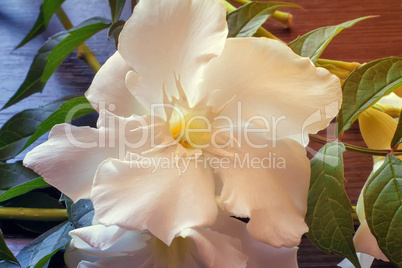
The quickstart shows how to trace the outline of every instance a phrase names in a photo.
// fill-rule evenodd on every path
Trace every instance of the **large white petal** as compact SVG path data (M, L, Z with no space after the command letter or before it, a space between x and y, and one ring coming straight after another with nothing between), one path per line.
M256 115L263 116L269 123L273 135L277 137L290 137L306 145L308 141L308 133L314 133L325 128L338 112L342 100L340 83L338 78L322 68L316 68L308 58L303 58L292 52L290 48L276 40L261 38L229 38L221 55L209 62L205 69L205 75L201 87L201 91L221 90L211 102L215 107L220 107L234 96L235 97L222 113L236 121L239 120L243 122ZM237 102L241 102L241 108L239 109Z
M196 167L193 160L186 170L178 169L175 165L173 154L166 153L157 157L144 157L137 155L130 155L131 161L121 161L114 159L107 160L100 166L95 177L93 189L91 196L98 221L106 225L117 225L126 229L148 230L164 242L169 245L174 237L182 230L189 227L210 225L215 221L217 213L213 175L209 168Z
M237 139L242 142L232 149L233 155L230 166L214 166L217 176L222 180L223 186L220 196L222 202L228 211L239 217L250 217L247 227L253 237L275 247L292 247L299 244L302 235L309 230L304 221L305 214L307 210L307 198L310 176L310 165L304 148L296 141L286 138L274 142L257 133L248 133L249 141ZM265 144L268 148L254 148Z
M183 267L200 268L204 267L201 262L197 258L197 256L193 256L191 251L194 247L191 241L182 239L179 241L175 239L173 243L178 242L175 246L169 247L155 237L152 237L147 246L128 255L115 257L111 256L107 258L98 259L94 261L89 258L85 258L79 263L78 268L110 268L133 267L139 268L160 267Z
M236 219L223 215L219 215L215 224L211 228L211 229L220 233L239 238L241 243L242 252L248 257L247 266L249 268L258 268L262 267L279 268L285 267L287 268L298 267L297 260L297 247L289 248L281 247L283 248L276 248L256 240L250 235L246 229L246 224Z
M152 123L156 125L151 127L149 119L134 115L128 118L118 117L102 109L98 122L98 129L86 127L77 127L67 124L57 125L51 130L48 141L38 146L28 153L24 160L24 165L32 169L39 174L49 183L70 197L74 202L82 198L89 198L95 173L100 163L109 158L117 158L124 159L127 151L140 153L151 148L151 139L154 133L149 129L153 128L159 135L152 139L157 145L164 142L168 143L174 138L168 139L172 136L163 121L156 119Z
M138 3L134 10L133 15L126 23L120 35L118 49L122 56L137 74L133 72L127 78L127 85L140 102L148 109L150 104L162 102L162 95L164 86L168 93L176 95L175 74L181 77L181 84L192 102L196 93L196 85L199 80L205 65L210 59L220 54L224 46L227 34L226 10L223 4L215 0L145 0Z
M203 228L184 229L175 239L169 247L155 237L144 232L122 230L114 226L107 227L98 225L75 230L69 233L73 239L66 251L65 259L68 267L76 267L79 262L78 267L103 267L107 268L122 267L231 267L246 267L251 268L268 267L297 267L297 248L282 248L278 249L262 243L251 237L246 229L246 224L229 216L220 214L211 229Z
M378 245L377 241L373 235L372 234L369 228L366 220L364 220L359 227L356 232L354 236L354 241L355 247L357 252L365 253L370 255L378 259L380 259L384 261L389 261L388 259L380 249Z
M89 198L94 175L100 163L109 157L119 157L116 148L103 147L99 147L100 133L105 133L105 129L100 130L87 127L77 127L67 124L62 124L54 126L49 135L48 141L36 147L28 153L24 159L24 165L32 169L39 174L50 184L57 188L71 198L74 202L82 198Z
M120 268L131 267L140 268L159 267L157 266L153 266L153 262L146 262L150 259L146 257L148 256L141 256L138 255L134 256L130 256L118 257L107 259L101 259L98 261L94 262L88 261L84 261L80 262L77 268Z
M122 256L141 249L147 246L146 241L150 239L150 236L141 232L122 229L116 226L95 225L73 230L69 234L74 242L74 246L87 254L95 256L103 257Z
M89 101L98 112L102 109L106 109L120 116L129 116L133 114L143 115L146 111L126 87L125 80L126 75L131 69L121 56L119 52L115 52L105 63L97 73L94 78L92 83L85 95Z
M104 128L109 130L106 136L104 134L98 147L116 147L119 153L119 159L124 159L127 152L142 154L150 150L156 150L161 147L164 148L177 144L171 133L167 122L158 117L148 116L139 116L134 114L129 117L119 117L105 110L101 110L97 125L98 129L102 129ZM115 158L117 157L109 156Z
M71 268L82 267L80 268L99 267L113 268L130 267L146 267L147 262L152 254L152 247L149 243L150 239L155 239L146 231L142 232L136 231L125 230L115 226L109 226L95 225L74 230L69 233L72 239L66 248L64 257L67 267Z
M240 241L238 238L223 234L204 228L196 228L194 229L186 229L179 234L172 242L170 246L165 245L162 241L152 236L147 242L147 246L138 250L131 252L125 256L110 255L106 258L93 261L92 258L85 257L78 267L175 267L198 267L235 268L246 267L247 257L242 253ZM77 237L73 237L75 243ZM85 248L77 246L80 249ZM71 251L69 254L73 255Z
M79 263L83 261L83 260L87 261L91 263L95 262L101 259L101 257L95 256L84 252L74 246L74 240L71 240L69 244L68 243L65 249L64 259L65 263L68 268L74 268L78 267Z
M170 267L179 268L204 268L205 266L193 257L188 251L182 252L172 252L172 251L159 248L157 249L152 246L154 245L149 245L148 247L135 253L135 254L127 256L100 259L100 260L93 262L89 261L83 261L79 264L77 268L121 268L125 267L146 268L154 267L161 268L166 268Z
M192 229L187 229L180 234L181 237L188 238L192 240L195 246L192 250L192 255L206 266L203 267L222 268L235 268L246 267L248 257L241 252L241 243L238 238L223 234L204 228L196 228Z

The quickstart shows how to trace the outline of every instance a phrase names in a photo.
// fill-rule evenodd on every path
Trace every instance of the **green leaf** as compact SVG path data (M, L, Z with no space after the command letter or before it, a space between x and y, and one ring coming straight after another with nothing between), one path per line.
M373 61L363 65L351 73L342 85L343 97L343 102L337 118L337 132L338 136L344 131L350 128L352 124L364 110L370 107L378 101L382 97L392 92L402 85L402 58L394 57L390 57Z
M48 183L44 181L42 177L41 177L34 179L31 181L26 182L16 186L8 190L1 195L0 196L0 202L2 202L9 199L14 197L19 196L35 189L49 187L51 186Z
M42 81L47 81L54 72L66 57L76 49L80 45L96 33L107 28L111 25L111 22L107 19L99 17L95 17L87 20L82 23L76 27L68 31L68 34L66 38L58 44L46 58L48 62L43 72Z
M1 261L8 261L13 262L17 264L18 262L16 258L9 248L7 246L4 239L2 232L0 228L0 267L1 265Z
M383 164L369 179L363 193L365 211L367 223L372 233L375 237L381 250L391 262L400 267L402 266L402 256L401 252L402 238L402 163L399 159L392 155L388 155Z
M3 199L3 195L8 191L26 183L31 182L40 177L39 175L34 172L30 169L23 166L21 161L9 164L7 163L0 163L0 199Z
M71 199L63 194L60 200L65 202L68 215L70 221L74 224L75 228L80 228L92 225L92 221L95 213L93 205L91 201L87 199L81 199L79 200L75 203L73 203Z
M311 161L311 178L310 187L308 195L308 210L306 216L306 222L309 227L309 232L306 234L309 240L313 242L318 248L327 253L337 253L349 259L356 267L360 267L356 254L353 242L353 235L354 231L353 220L351 214L353 210L347 195L343 186L344 181L343 168L343 159L342 155L345 150L345 146L339 142L324 145Z
M47 81L67 56L75 50L80 45L96 33L110 26L110 21L104 18L97 17L87 20L70 30L58 33L50 38L39 50L35 57L25 80L17 91L5 105L3 109L8 107L37 92L42 92L43 89Z
M278 9L284 7L293 7L300 8L300 6L292 3L271 1L269 2L252 2L245 5L228 14L227 15L227 21L229 30L228 37L247 37L251 36L257 32L258 28Z
M118 38L124 26L125 22L126 21L120 20L114 23L113 23L109 29L108 35L108 39L112 38L112 37L114 38L116 49L118 45Z
M395 148L396 146L402 142L402 109L401 111L398 122L397 128L394 135L392 140L391 143L391 148Z
M59 8L64 1L65 0L44 0L40 7L40 12L38 17L34 25L30 31L27 35L16 48L18 48L24 45L40 34L45 31L51 18L55 12L57 8Z
M72 223L68 222L64 222L46 232L34 240L23 248L17 255L17 259L22 267L27 268L41 268L45 266L53 255L59 250L67 244L72 238L67 234L74 229Z
M125 4L126 0L109 0L109 5L111 10L112 22L116 22L118 21L120 17Z
M42 45L35 57L33 61L26 77L24 81L21 85L17 91L9 100L2 109L4 109L37 92L42 92L43 89L47 81L42 81L41 78L42 74L47 62L46 58L51 52L55 46L65 38L69 34L66 32L60 32L52 37Z
M0 130L0 160L5 160L10 159L14 157L19 154L22 150L26 148L24 146L31 135L35 133L38 125L40 124L56 110L67 100L72 98L76 96L70 96L55 101L49 104L42 106L38 108L25 110L15 115L6 122Z
M297 54L304 57L310 57L314 64L326 47L332 39L334 37L344 29L351 27L360 21L374 17L372 16L367 16L352 20L336 25L319 28L312 31L304 35L289 43L288 46Z
M91 105L88 101L85 96L81 96L76 98L68 100L60 106L60 108L55 111L37 127L36 131L32 135L21 150L21 151L25 149L29 146L54 126L58 124L65 123L91 113L95 111Z
M63 206L56 198L52 197L45 193L39 192L32 192L30 193L26 193L25 195L19 196L9 200L0 203L2 207L13 207L34 208L50 208L61 209L65 208Z
M70 218L71 216L71 220L76 228L80 228L90 226L92 225L93 218L95 214L94 208L92 202L88 200L81 199L72 205L71 213Z

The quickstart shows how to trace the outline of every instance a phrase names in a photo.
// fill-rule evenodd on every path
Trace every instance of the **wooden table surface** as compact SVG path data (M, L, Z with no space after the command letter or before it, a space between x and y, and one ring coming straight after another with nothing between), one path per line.
M379 15L379 17L360 22L352 28L344 30L332 41L323 54L321 58L349 61L366 62L383 57L394 56L402 56L402 0L331 0L292 0L305 9L284 9L294 14L293 25L290 29L286 29L274 21L266 23L268 30L286 42L294 40L297 36L319 27L337 24L356 18L369 15ZM34 56L41 45L48 37L63 29L60 23L56 17L52 18L49 28L40 36L20 49L12 51L30 29L35 21L38 13L41 0L16 0L10 1L0 0L0 106L4 105L9 98L14 94L25 77ZM0 127L4 124L12 115L24 109L37 107L67 95L84 93L92 80L94 73L83 63L72 54L64 62L48 82L42 94L36 94L14 106L0 112ZM353 205L355 205L360 191L371 170L371 157L347 151L344 156L345 166L346 189ZM107 0L68 0L62 5L75 26L85 19L95 16L102 16L110 18ZM342 257L323 253L317 249L304 237L299 250L299 267L335 267ZM102 31L90 39L87 44L94 52L101 63L105 62L108 57L114 52L114 42L106 39L107 31ZM31 239L10 234L6 236L10 247L15 253ZM344 141L364 147L356 123L351 130L345 134ZM128 4L123 12L122 18L127 19L130 14L130 9ZM373 267L385 267L390 265L376 260ZM318 148L316 144L311 144L312 151ZM44 137L35 144L45 141ZM17 157L20 161L24 154Z

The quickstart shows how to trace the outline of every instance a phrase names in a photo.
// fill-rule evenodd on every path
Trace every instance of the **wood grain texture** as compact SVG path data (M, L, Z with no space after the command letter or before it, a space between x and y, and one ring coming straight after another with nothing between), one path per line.
M288 43L299 36L319 27L337 24L356 18L369 15L379 15L379 17L360 22L352 28L346 29L331 42L321 58L349 61L366 62L379 58L391 56L402 56L402 0L363 0L295 0L292 1L305 9L288 9L294 16L292 28L286 29L276 21L269 21L265 25L269 31ZM41 35L20 49L13 51L35 22L41 0L14 0L12 1L0 1L0 106L2 107L15 92L24 79L35 54L43 42L49 37L63 28L55 16L50 22L49 28ZM47 84L42 94L36 94L18 104L0 112L0 126L4 124L12 115L24 109L37 107L66 95L83 94L92 81L93 73L85 64L75 57L74 53L66 59ZM361 189L371 170L372 164L371 157L347 151L344 156L345 166L346 189L353 205L355 205ZM75 25L90 17L97 16L110 17L107 0L67 0L62 6ZM320 251L304 237L299 250L299 261L300 267L334 267L343 259L335 255L328 255ZM95 53L102 64L115 51L113 40L106 40L107 31L102 31L89 40L87 44ZM350 131L346 132L343 141L354 144L364 146L359 133L357 122ZM8 242L12 250L16 252L31 239L12 236L8 236ZM388 267L389 263L375 262L374 267ZM130 13L128 4L123 13L123 18L127 19ZM319 148L319 144L310 144L311 152ZM34 146L46 139L42 137ZM22 159L24 154L17 158Z

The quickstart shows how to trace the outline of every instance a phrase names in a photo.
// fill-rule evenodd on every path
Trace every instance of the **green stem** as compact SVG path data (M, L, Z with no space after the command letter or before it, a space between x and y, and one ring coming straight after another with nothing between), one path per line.
M77 47L77 57L85 62L91 69L94 73L97 73L101 67L101 66L97 59L96 58L94 53L84 44L84 43Z
M101 67L101 66L93 53L84 43L77 47L77 57L82 60L96 73ZM67 15L61 7L58 7L55 12L61 22L66 30L69 30L73 28L73 25Z
M265 37L276 40L280 41L285 44L287 44L280 39L274 35L269 32L265 29L261 27L257 30L257 31L255 35L255 36L260 37Z
M252 1L246 0L229 0L230 2L238 4L242 6L243 5L245 5L251 2Z
M5 220L18 220L41 221L64 221L68 219L67 213L65 209L51 209L33 208L11 207L0 207L0 219Z
M219 0L225 5L227 12L228 13L229 13L235 10L236 10L236 8L225 0Z
M67 15L61 7L58 7L55 12L57 16L61 22L63 26L66 30L69 30L74 27L73 26L70 20Z
M291 13L279 11L275 11L271 16L271 18L279 22L285 26L286 28L290 28L292 24L293 17ZM253 1L245 0L229 0L230 2L241 5L242 6L252 2Z
M275 11L272 15L271 18L279 22L285 26L286 28L290 28L292 26L293 20L293 16L291 13L279 11Z
M388 150L380 150L370 149L345 143L343 143L348 151L351 151L363 154L365 154L377 156L385 156L391 152L392 151ZM333 141L327 139L327 138L314 134L310 134L309 136L311 140L313 140L322 144L325 144ZM392 152L395 155L402 155L402 150L397 150Z

